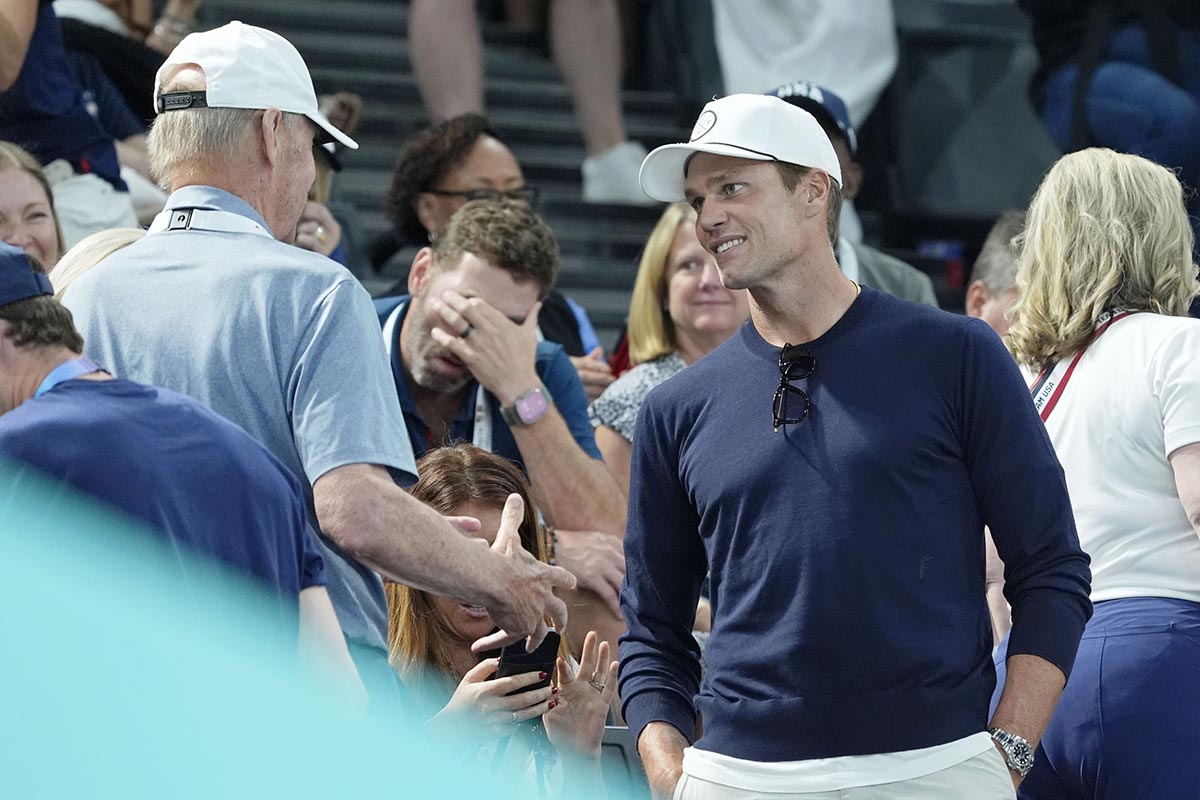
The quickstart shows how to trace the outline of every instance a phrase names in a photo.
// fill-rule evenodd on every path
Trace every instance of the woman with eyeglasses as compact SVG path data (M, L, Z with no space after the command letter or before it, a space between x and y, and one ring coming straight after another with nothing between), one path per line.
M685 202L668 205L649 237L641 259L631 299L628 328L629 351L634 367L619 377L589 408L597 444L608 466L628 495L629 490L631 446L637 413L649 391L723 343L749 318L748 293L724 289L713 256L700 244L695 230L696 214Z
M517 794L542 797L568 795L563 785L580 787L585 796L596 796L593 788L601 782L599 757L606 716L616 688L616 662L609 659L610 648L591 631L586 635L579 664L571 660L565 639L561 644L552 682L543 688L528 689L544 681L547 675L533 671L495 678L500 662L498 655L472 653L471 644L497 628L483 608L397 584L386 586L389 609L389 659L413 697L429 731L450 736L474 765L518 774L530 789ZM514 493L522 498L524 514L519 530L522 547L546 561L549 545L522 473L514 463L469 444L432 450L417 463L420 479L412 490L414 496L445 515L476 517L482 524L480 532L471 534L491 545L507 500Z
M1066 475L1080 544L1091 555L1093 616L1084 633L1072 673L1019 795L1023 798L1194 798L1200 795L1200 527L1200 321L1184 316L1198 289L1185 193L1174 172L1141 157L1095 148L1064 156L1046 175L1030 206L1016 278L1019 295L1007 341L1018 362L1037 375L1030 389ZM1006 647L996 657L1002 675Z
M481 114L463 114L422 130L401 146L387 201L399 245L422 245L433 240L444 230L453 214L469 201L481 199L513 199L535 205L538 196L536 187L527 183L517 159ZM583 308L555 289L545 298L539 317L539 328L544 338L563 346L579 374L590 399L595 399L613 380L594 329ZM393 253L376 253L374 264L378 269ZM407 292L402 281L390 294Z

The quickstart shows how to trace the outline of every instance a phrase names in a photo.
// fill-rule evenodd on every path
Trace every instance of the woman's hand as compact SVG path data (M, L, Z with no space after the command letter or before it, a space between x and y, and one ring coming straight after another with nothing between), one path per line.
M543 718L548 737L556 747L569 746L581 755L598 758L608 709L615 694L618 662L609 660L609 646L607 642L600 643L596 631L590 631L585 638L579 670L574 674L570 665L560 657L557 662L558 690L557 705Z
M540 716L554 707L558 688L551 686L506 697L509 692L535 684L546 677L545 673L531 672L488 681L499 665L498 657L483 660L466 673L447 705L427 724L427 728L457 733L464 729L484 739L497 739L511 734L518 723Z
M296 245L328 257L334 252L341 240L342 231L340 225L325 205L307 200L298 224L295 240Z

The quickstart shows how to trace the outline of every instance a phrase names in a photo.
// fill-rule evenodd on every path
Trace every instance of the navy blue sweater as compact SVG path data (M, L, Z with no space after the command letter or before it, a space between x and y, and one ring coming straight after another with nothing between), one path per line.
M649 721L668 721L692 740L697 709L704 715L700 748L746 759L780 761L902 751L941 744L984 730L995 678L985 597L983 527L989 525L1003 561L1014 622L1009 653L1036 654L1069 672L1084 625L1090 615L1088 558L1079 548L1063 473L1018 370L996 335L981 322L922 307L867 289L828 333L807 345L817 360L812 377L793 384L806 390L813 404L806 420L773 432L771 408L780 354L748 323L724 345L651 393L641 411L634 440L625 586L620 597L629 629L620 646L620 688L626 720L637 735ZM704 683L690 631L702 580L710 569L713 616Z

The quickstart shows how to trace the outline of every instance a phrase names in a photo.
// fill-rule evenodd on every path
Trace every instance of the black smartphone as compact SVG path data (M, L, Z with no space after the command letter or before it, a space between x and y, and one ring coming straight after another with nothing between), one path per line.
M524 640L505 646L500 652L500 664L491 679L506 677L532 672L546 672L546 678L508 694L510 695L532 691L549 685L553 674L560 644L560 635L552 629L533 653L526 652Z

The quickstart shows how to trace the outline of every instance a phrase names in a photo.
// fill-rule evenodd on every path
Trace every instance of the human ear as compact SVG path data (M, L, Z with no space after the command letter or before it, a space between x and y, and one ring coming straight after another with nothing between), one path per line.
M418 296L431 279L434 266L434 256L432 248L426 247L420 250L414 258L409 273L407 282L409 293L414 297Z
M967 316L980 319L983 315L983 309L990 300L992 296L990 291L982 280L976 280L971 283L967 290L965 304L965 312Z

